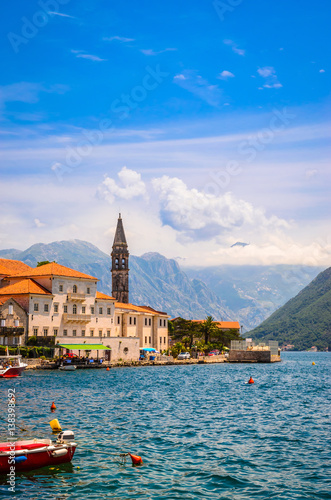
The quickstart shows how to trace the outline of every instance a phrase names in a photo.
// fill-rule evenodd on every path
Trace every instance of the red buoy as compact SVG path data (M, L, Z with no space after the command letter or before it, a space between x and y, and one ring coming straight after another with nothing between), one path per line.
M57 410L56 409L56 407L54 402L53 400L51 407L50 406L51 411Z
M133 455L129 453L128 453L131 458L132 462L132 465L142 465L143 463L142 458L139 456Z
M110 370L108 366L106 369L106 371L109 371Z
M248 382L250 384L254 384L254 381L252 377L251 376Z

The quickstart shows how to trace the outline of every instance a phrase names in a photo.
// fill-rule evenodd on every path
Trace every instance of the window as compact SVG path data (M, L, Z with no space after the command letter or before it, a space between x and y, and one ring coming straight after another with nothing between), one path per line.
M93 337L94 335L94 331L92 328L90 331L90 337Z
M134 317L133 320L134 325L136 325L136 317Z
M54 304L54 313L58 313L58 304Z
M146 317L144 321L145 325L146 327L148 322L147 319Z
M75 285L73 285L73 293L75 293L76 295L77 291L77 286Z
M116 257L115 262L115 268L118 269L119 265L119 261Z
M34 311L37 312L39 311L39 304L38 303L34 303Z
M93 315L95 310L94 306L91 306L91 314Z
M102 337L102 332L104 331L100 330L99 331L99 337Z
M132 325L132 318L130 315L129 320L129 324Z
M64 329L63 332L63 336L67 336L67 329Z
M164 320L164 327L166 327L166 320Z
M48 334L48 328L44 328L43 330L43 334L46 338Z
M107 330L107 337L110 337L111 335L111 334L110 330Z
M75 303L73 306L73 314L77 314L77 306Z
M160 327L162 327L162 319L159 320Z
M19 327L19 320L14 320L14 325L15 327Z
M63 292L63 286L61 283L59 286L59 292Z
M151 344L151 337L149 337L149 344Z
M122 269L125 269L125 260L123 257L122 262Z
M13 305L10 304L8 309L8 313L9 315L13 315Z
M84 306L82 306L82 314L85 314L86 312L86 307Z
M107 309L107 315L111 315L111 309L109 306Z
M84 337L85 337L85 330L82 330L81 332L81 336Z
M123 354L128 354L129 349L127 348L129 347L125 347L123 351L125 353Z
M44 312L48 312L49 310L49 304L44 304Z
M3 327L6 325L6 320L5 319L1 319L0 322L0 326Z
M162 337L160 337L160 344L162 344Z
M118 316L117 319L117 323L119 326L120 322L120 316Z
M58 335L58 330L59 329L55 328L53 330L53 335L56 336Z
M166 337L164 337L164 344L166 344Z
M33 330L33 334L34 336L38 336L38 328L34 328Z
M99 314L102 315L103 313L103 308L101 307L99 307Z
M75 338L77 336L77 332L76 329L73 329L72 334Z
M63 307L64 313L67 313L68 312L68 308L67 305L64 305Z
M90 294L90 287L87 287L87 294Z
M149 326L151 326L151 318L149 318Z
M145 336L145 344L147 344L147 336Z

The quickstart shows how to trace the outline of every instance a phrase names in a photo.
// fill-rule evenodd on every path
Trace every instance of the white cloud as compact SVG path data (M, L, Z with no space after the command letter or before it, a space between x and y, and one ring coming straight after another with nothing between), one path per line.
M102 40L107 41L117 41L125 43L132 42L136 40L132 38L123 37L119 36L113 36L111 37L103 37Z
M196 189L189 189L181 179L174 177L165 176L153 179L152 184L154 188L159 194L161 219L163 223L183 233L188 237L194 239L211 239L231 230L247 226L270 230L289 227L288 222L275 216L267 217L263 209L254 207L251 203L235 198L230 192L217 196L206 194Z
M278 80L274 67L269 66L265 66L267 67L258 68L257 72L261 77L265 79L265 83L262 87L270 89L273 88L280 88L283 86L282 85ZM261 89L260 86L259 89Z
M118 184L115 180L107 176L99 187L97 191L98 196L107 200L108 202L113 203L116 198L124 199L127 200L138 197L143 197L147 198L147 193L145 183L141 179L141 174L140 174L133 170L123 167L119 173L117 174L122 186Z
M319 72L321 73L325 73L325 70L324 69L320 69Z
M227 80L229 78L233 78L235 76L232 72L225 70L223 70L219 75L217 78L224 80Z
M46 226L46 224L41 222L37 217L36 219L35 217L34 222L36 226L36 227L40 228Z
M140 52L147 56L153 56L158 55L165 52L171 51L175 51L178 49L174 48L167 48L159 51L155 51L152 49L140 49Z
M262 67L264 68L259 68L257 71L259 75L265 78L269 77L270 76L275 74L275 69L272 67Z
M71 52L76 55L77 58L81 58L91 60L96 62L100 62L107 61L107 59L99 58L101 57L91 54L87 54L80 50L73 50L72 48Z
M238 45L232 40L227 39L223 40L223 42L224 44L230 46L232 49L232 51L239 55L244 56L245 54L245 50L239 48Z
M183 73L174 77L173 82L175 83L189 92L203 100L212 106L219 106L222 102L223 98L221 89L216 85L212 85L200 75L197 74L196 71L190 70L185 70Z
M69 18L76 19L75 17L70 15L58 12L53 11L49 11L48 14L53 15L57 15L57 16Z

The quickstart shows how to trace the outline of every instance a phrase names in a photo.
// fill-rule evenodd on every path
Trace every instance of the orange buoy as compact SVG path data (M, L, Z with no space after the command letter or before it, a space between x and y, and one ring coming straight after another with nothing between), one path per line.
M129 453L127 454L131 457L132 463L132 465L142 465L143 463L142 458L139 456L133 455Z
M250 384L254 384L254 381L252 377L251 376L248 382Z
M106 369L106 371L109 371L110 370L108 366Z
M53 400L51 407L50 406L51 411L57 410L56 409L56 407L54 402Z

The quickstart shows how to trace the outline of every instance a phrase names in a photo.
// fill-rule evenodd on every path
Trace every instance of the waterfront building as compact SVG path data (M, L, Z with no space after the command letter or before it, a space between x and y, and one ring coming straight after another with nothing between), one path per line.
M98 355L108 360L139 360L139 347L152 347L160 351L168 349L168 314L146 306L139 306L129 303L129 254L121 216L119 216L112 251L112 278L114 297L97 291L98 278L52 262L33 268L19 261L0 259L0 329L0 344L11 345L24 345L31 337L35 338L36 345L63 346L71 346L68 350L74 350L73 345L102 345L110 348ZM91 355L96 356L97 352L91 348Z

